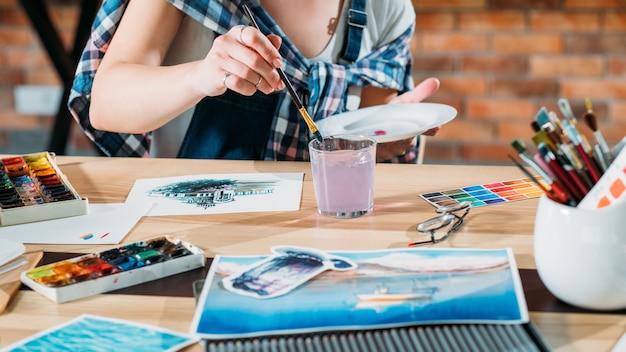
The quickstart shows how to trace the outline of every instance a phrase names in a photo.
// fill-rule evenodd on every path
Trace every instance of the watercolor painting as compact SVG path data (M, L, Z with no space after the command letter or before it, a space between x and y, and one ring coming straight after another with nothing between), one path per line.
M41 332L9 346L3 350L8 352L27 351L114 351L121 352L142 351L169 352L177 351L198 341L197 337L158 327L129 321L84 314L63 324Z
M262 173L260 174L213 174L147 179L137 179L127 199L126 203L154 203L147 216L170 215L213 214L220 213L299 210L303 173L282 173L270 174Z
M242 272L229 275L222 280L222 285L228 290L238 294L265 299L277 297L287 293L321 273L327 270L337 270L342 271L355 269L357 265L346 258L331 255L319 250L294 246L276 246L271 249L275 254L261 261L250 267L246 267Z
M240 338L280 334L310 333L324 331L394 327L425 324L458 323L491 323L514 324L528 322L528 312L515 260L511 249L458 249L409 248L372 251L332 251L327 254L345 258L356 265L348 270L325 270L287 293L267 300L234 293L225 288L224 282L229 277L267 260L267 256L216 256L207 276L192 323L192 332L206 339Z

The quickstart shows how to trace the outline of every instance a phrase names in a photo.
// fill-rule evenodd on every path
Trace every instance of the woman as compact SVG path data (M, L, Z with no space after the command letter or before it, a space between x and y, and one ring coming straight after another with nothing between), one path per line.
M428 79L412 90L411 59L408 43L412 35L415 18L411 0L331 0L252 0L249 4L263 32L251 27L241 8L243 0L167 1L144 0L122 1L105 1L97 20L94 41L100 47L88 47L76 78L70 108L85 130L108 155L146 155L174 157L285 160L308 160L307 143L311 138L275 69L282 66L315 121L347 110L392 102L418 102L435 91L440 83L435 79ZM408 160L414 159L415 138L403 141L378 144L377 161L387 161L406 154ZM94 52L105 57L86 64L85 57L94 58ZM105 33L97 32L104 25ZM106 36L114 32L112 39Z

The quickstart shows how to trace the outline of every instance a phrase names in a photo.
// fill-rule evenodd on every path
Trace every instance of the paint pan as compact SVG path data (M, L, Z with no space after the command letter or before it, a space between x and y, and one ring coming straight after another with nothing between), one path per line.
M169 236L161 236L155 238L112 248L102 252L89 254L37 267L21 273L21 281L33 290L58 303L66 302L93 295L120 289L202 267L206 264L203 251L194 245Z
M79 196L55 162L53 153L47 152L42 152L19 156L0 158L0 226L12 225L60 218L88 214L88 200Z

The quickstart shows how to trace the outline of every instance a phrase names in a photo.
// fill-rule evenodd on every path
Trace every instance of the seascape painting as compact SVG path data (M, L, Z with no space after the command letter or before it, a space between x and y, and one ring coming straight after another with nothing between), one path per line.
M354 264L341 270L326 270L315 275L310 277L307 281L299 282L286 293L270 298L260 298L249 294L238 294L224 285L232 275L238 276L268 261L268 256L216 256L209 271L198 304L191 331L206 339L242 338L278 334L304 333L335 330L378 328L426 324L457 323L491 323L514 324L528 322L528 313L514 257L510 249L456 249L408 248L371 251L332 251L327 254ZM265 275L265 279L256 281L272 288L273 282L267 279L273 277L280 282L285 277ZM258 282L253 289L259 290Z
M158 327L129 321L87 314L83 314L62 324L40 332L13 344L2 350L7 352L46 351L106 351L129 352L141 351L170 352L178 351L198 341L197 337Z

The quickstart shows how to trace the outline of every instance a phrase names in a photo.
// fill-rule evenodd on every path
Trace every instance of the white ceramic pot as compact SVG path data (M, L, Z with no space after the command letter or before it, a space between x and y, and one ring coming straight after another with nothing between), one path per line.
M585 210L564 205L553 201L543 195L539 201L535 222L534 237L534 256L539 276L550 292L563 301L582 308L598 310L616 310L626 308L626 202L601 209Z

